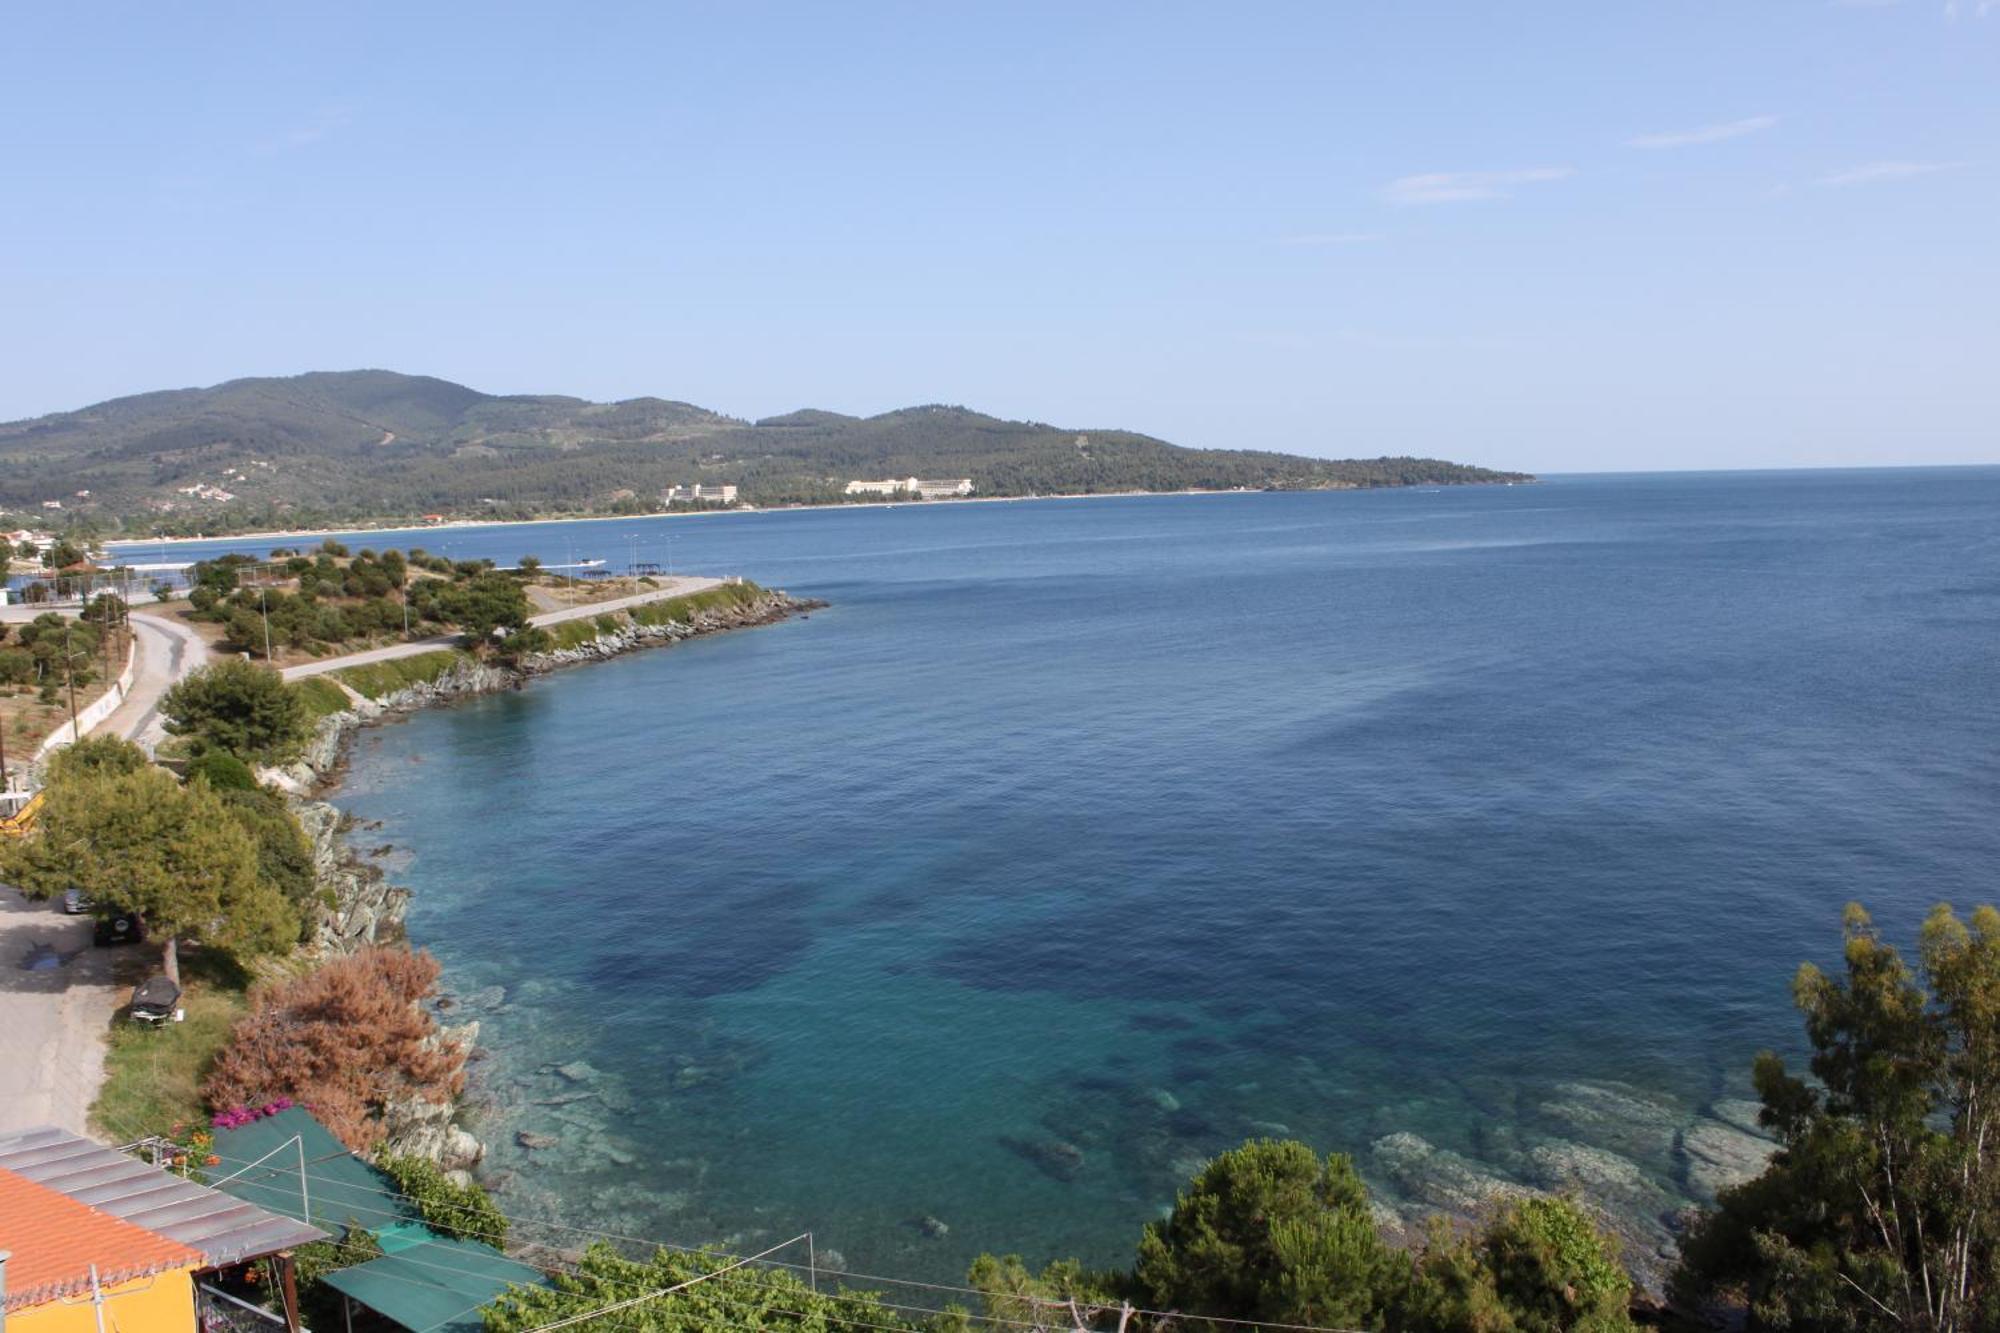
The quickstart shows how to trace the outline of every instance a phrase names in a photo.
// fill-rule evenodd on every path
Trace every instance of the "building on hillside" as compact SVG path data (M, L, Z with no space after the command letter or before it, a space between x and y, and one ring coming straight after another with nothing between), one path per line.
M6 1333L80 1333L113 1328L162 1333L189 1333L214 1325L208 1311L240 1309L219 1287L255 1261L276 1260L263 1266L287 1275L293 1247L328 1237L321 1229L196 1183L107 1146L53 1127L0 1132L0 1248L11 1252L0 1268L5 1294L0 1301Z
M935 480L912 477L879 481L853 480L846 483L844 493L849 496L866 494L889 496L908 494L925 500L967 496L974 492L974 484L969 478Z
M697 485L676 485L662 492L662 500L668 504L685 503L733 504L738 500L739 488L735 484Z

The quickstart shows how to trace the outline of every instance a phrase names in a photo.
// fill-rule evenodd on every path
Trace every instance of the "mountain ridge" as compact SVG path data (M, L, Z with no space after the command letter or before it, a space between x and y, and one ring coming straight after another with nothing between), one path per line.
M490 394L438 377L371 369L232 379L215 385L152 391L0 425L0 508L55 520L49 501L60 502L65 523L111 532L177 534L446 513L460 517L523 518L558 514L651 512L667 486L735 483L745 501L763 505L839 503L847 479L911 475L969 477L980 495L1075 494L1131 490L1344 488L1521 481L1530 477L1433 459L1389 458L1335 460L1273 452L1184 448L1142 433L1009 420L947 403L920 404L863 417L809 407L752 421L674 399L644 396L603 403L566 395Z

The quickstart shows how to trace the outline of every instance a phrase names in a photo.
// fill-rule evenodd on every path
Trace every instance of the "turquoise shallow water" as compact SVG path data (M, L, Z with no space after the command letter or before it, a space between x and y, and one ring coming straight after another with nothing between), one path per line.
M509 1209L684 1243L813 1232L854 1268L950 1278L981 1248L1117 1261L1195 1162L1253 1132L1288 1132L1356 1155L1386 1201L1409 1212L1471 1205L1502 1181L1589 1188L1621 1215L1642 1264L1734 1150L1749 1056L1797 1040L1785 988L1796 961L1835 953L1840 904L1862 897L1900 934L1933 902L1993 896L2000 694L2000 469L1563 479L1528 488L971 505L421 534L452 553L657 559L748 576L832 603L805 620L619 659L364 734L344 798L415 893L409 926L483 1023L483 1128ZM515 1130L558 1137L560 1150L521 1149Z

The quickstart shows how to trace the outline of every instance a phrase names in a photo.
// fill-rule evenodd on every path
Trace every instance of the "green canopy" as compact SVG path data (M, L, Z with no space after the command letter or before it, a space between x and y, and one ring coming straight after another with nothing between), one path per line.
M205 1184L266 1209L340 1233L351 1222L373 1233L418 1218L417 1210L399 1195L393 1180L352 1154L307 1111L296 1106L233 1128L217 1128L213 1132L218 1165L205 1168Z
M484 1326L479 1310L513 1285L547 1286L544 1276L533 1268L506 1258L485 1244L459 1239L442 1238L407 1246L360 1265L329 1274L321 1280L369 1309L415 1333L480 1333Z

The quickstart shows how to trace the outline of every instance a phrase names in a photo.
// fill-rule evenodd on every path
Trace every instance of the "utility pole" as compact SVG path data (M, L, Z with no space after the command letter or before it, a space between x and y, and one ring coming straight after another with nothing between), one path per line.
M81 739L76 702L74 674L74 657L72 647L72 627L75 622L67 619L64 623L64 659L72 732L72 743Z
M267 593L267 584L261 578L259 583L260 601L260 611L262 615L265 646L265 660L268 665L271 661L272 653L270 630L268 618Z

